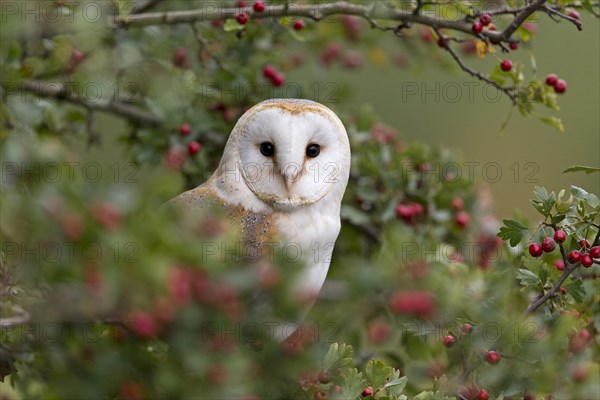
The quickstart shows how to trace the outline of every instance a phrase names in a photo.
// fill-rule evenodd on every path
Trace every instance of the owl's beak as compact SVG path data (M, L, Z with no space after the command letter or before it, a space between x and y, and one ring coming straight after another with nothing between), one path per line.
M282 175L284 182L285 187L288 193L290 193L292 187L298 180L301 173L301 171L298 171L292 174L282 174Z

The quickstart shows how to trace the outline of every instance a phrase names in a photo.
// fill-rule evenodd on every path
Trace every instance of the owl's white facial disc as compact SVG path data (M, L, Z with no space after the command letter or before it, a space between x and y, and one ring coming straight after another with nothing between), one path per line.
M350 154L346 133L341 123L334 117L319 109L310 107L302 111L273 106L261 109L252 115L246 121L237 143L239 155L239 171L249 189L260 199L277 209L286 210L313 203L321 199L337 184L342 183L345 188L348 177Z

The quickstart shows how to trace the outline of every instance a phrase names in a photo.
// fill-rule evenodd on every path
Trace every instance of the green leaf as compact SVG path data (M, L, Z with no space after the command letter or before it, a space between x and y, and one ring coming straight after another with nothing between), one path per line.
M332 343L324 359L322 369L328 371L338 368L346 367L352 364L352 356L353 350L352 346L344 344Z
M566 289L568 294L569 294L573 297L576 302L582 302L585 295L585 291L582 285L582 281L580 280L575 280L577 281L573 281L565 286L565 290Z
M504 219L503 222L504 226L502 226L497 234L497 236L504 240L508 240L511 246L515 246L520 243L524 234L528 231L528 228L519 222L515 220Z
M367 386L365 380L362 375L356 368L353 368L342 371L341 376L341 385L343 393L345 398L349 399L353 399L358 397L362 393L363 389Z
M563 171L563 173L580 172L584 172L587 174L597 173L600 172L600 168L596 167L592 167L577 165L570 167Z
M244 25L238 23L237 20L229 18L228 20L227 18L223 26L224 31L228 32L232 31L236 31L244 29Z
M531 203L538 212L540 212L543 216L548 217L550 213L556 202L556 194L552 191L549 195L544 187L536 186L534 190L535 199L530 200Z
M541 285L541 282L542 283L540 279L536 274L529 270L525 269L519 269L517 275L517 279L519 279L522 286L532 286Z
M373 387L375 389L379 389L385 384L392 373L393 370L392 367L386 366L382 361L378 360L369 360L365 368L365 375L368 385Z
M540 120L545 123L554 127L562 133L564 133L564 127L561 119L556 117L540 116Z

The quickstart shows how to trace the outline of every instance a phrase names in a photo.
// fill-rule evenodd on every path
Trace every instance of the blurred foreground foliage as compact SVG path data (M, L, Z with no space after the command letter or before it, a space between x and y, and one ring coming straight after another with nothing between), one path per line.
M518 215L501 223L490 212L490 192L475 183L467 165L450 150L399 141L399 131L380 122L368 106L349 111L342 105L352 88L318 82L290 82L285 75L306 64L317 75L322 68L357 69L366 62L403 68L426 61L450 67L449 58L428 26L401 29L399 54L387 54L378 45L380 30L367 30L368 22L347 14L293 30L294 17L256 19L244 27L232 18L186 24L116 27L81 12L87 6L100 3L102 17L114 16L114 5L132 11L139 2L29 2L3 3L2 44L1 160L0 371L2 395L7 398L118 399L177 398L265 399L316 398L436 399L453 398L558 398L596 399L600 396L598 258L588 268L566 256L575 250L590 255L599 244L600 204L596 195L575 186L557 194L537 187L532 203L542 223L526 221ZM296 267L285 250L277 248L270 263L247 265L236 242L240 232L232 231L217 212L185 219L161 205L185 188L202 183L217 164L226 136L240 115L252 104L270 97L304 97L324 103L340 114L348 130L353 150L352 173L342 210L343 228L336 245L328 280L314 308L297 332L281 344L273 340L273 331L283 321L293 320L299 304L306 300L288 296ZM536 103L556 110L556 93L537 76L524 77L522 64L507 73L493 67L488 78L510 86L521 112L531 116ZM117 136L126 155L119 163L90 163L77 144L96 145ZM462 31L452 42L464 57L498 58L499 47ZM532 257L523 249L561 229L568 239L540 257ZM535 35L535 24L522 25L512 38L524 47ZM182 10L203 5L200 1L156 2L157 9ZM458 21L473 22L472 10L463 2L440 7L460 13ZM100 112L119 115L126 123L98 121ZM493 16L499 30L508 28L511 14ZM63 18L51 19L40 12L58 12ZM421 11L431 13L441 6L431 3ZM560 120L546 117L545 121L561 128ZM141 185L135 172L148 171ZM564 2L548 2L562 12ZM593 11L588 1L575 6ZM596 174L594 167L574 168ZM265 76L267 65L276 71Z

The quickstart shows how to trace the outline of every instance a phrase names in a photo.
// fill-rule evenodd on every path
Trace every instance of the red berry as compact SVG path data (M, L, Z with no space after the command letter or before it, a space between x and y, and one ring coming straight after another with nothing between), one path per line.
M572 377L573 381L578 383L583 381L586 379L588 372L587 368L583 365L579 365L575 370L572 375Z
M85 58L85 54L81 51L76 49L75 48L72 52L71 58L74 63L77 64L81 63L84 59Z
M184 67L187 62L187 57L186 50L183 48L178 48L175 52L173 56L173 60L172 61L175 66L180 67Z
M464 211L459 211L455 216L455 222L461 229L467 227L470 221L469 214Z
M390 309L397 314L406 314L425 317L431 314L435 309L435 299L430 292L424 291L414 290L416 291L397 292L393 294L389 301Z
M557 242L563 242L566 240L566 236L565 232L561 230L557 230L554 235L554 240Z
M590 248L590 242L586 239L582 239L578 241L578 244L585 250Z
M263 68L263 76L266 78L271 79L275 76L277 72L273 66L269 65L265 65Z
M576 263L581 260L582 256L582 254L577 250L572 250L568 255L568 261L573 264Z
M396 215L398 218L402 218L407 224L412 224L414 221L414 208L410 205L401 204L397 206L396 211Z
M553 251L555 248L555 243L553 239L549 237L547 237L543 239L542 243L542 247L543 251L548 253Z
M201 144L199 142L195 141L192 141L188 143L188 153L192 156L193 156L199 152L201 148Z
M364 397L371 396L373 394L373 390L372 387L366 387L362 392L362 396Z
M561 94L565 92L567 88L567 84L565 80L559 78L554 86L555 92Z
M444 346L448 348L452 347L455 344L456 340L453 335L448 335L444 337L443 342Z
M488 30L491 31L496 31L497 28L496 27L494 24L490 24L488 27Z
M529 252L532 257L538 257L542 255L543 251L542 246L538 243L531 243L529 247Z
M489 364L494 365L499 363L501 359L501 356L495 351L489 351L486 356L486 360Z
M327 399L327 395L325 391L320 390L314 393L314 399L319 400L325 400Z
M305 22L302 20L295 20L293 24L293 29L296 30L302 30L305 26Z
M331 377L329 372L324 370L322 370L318 375L318 381L323 384L327 384L327 383L331 382Z
M129 381L122 384L119 389L119 398L123 400L138 400L142 399L143 395L143 391L139 384L133 381Z
M487 26L491 23L492 19L490 15L486 13L487 14L482 14L479 19L479 21L483 26Z
M443 38L442 40L441 36L439 39L438 37L437 43L439 47L444 48L446 47L446 43L445 42Z
M567 289L563 287L562 288L561 286L560 291L562 295L566 295L567 293Z
M236 2L236 7L239 8L244 8L248 6L248 1L244 0L241 0Z
M271 78L271 80L272 82L275 87L279 87L282 86L285 80L285 79L284 75L278 72L276 72Z
M464 205L464 203L462 199L458 197L454 197L452 200L452 207L457 211L459 211L463 209Z
M512 67L512 62L509 60L503 60L500 65L501 70L506 72L511 71Z
M588 268L593 265L594 262L592 256L591 258L590 254L586 253L587 254L583 254L581 258L581 262L584 267Z
M468 334L472 332L473 330L473 326L471 324L467 323L466 323L462 325L462 331L464 334Z
M256 12L261 12L265 10L265 5L263 1L256 1L253 6L253 10Z
M578 20L580 19L580 14L575 10L569 10L567 15L570 17L575 19Z
M561 259L557 259L554 263L554 265L557 269L559 271L564 271L565 267L564 261Z
M600 246L595 246L590 249L589 253L592 258L600 258Z
M248 22L249 18L249 16L247 13L243 12L236 15L236 20L239 24L244 25Z
M579 337L583 340L588 340L590 336L590 333L588 329L583 329L578 333L578 337Z
M473 33L478 34L482 32L483 30L483 25L479 22L475 22L474 24L473 22L472 29L471 27Z
M149 338L153 337L157 335L159 330L159 326L156 320L149 313L139 310L141 311L136 311L130 314L128 319L132 330L136 335L142 338Z
M509 42L509 47L511 50L515 50L519 48L519 43L517 42Z
M392 328L387 322L379 320L374 322L370 323L368 328L367 333L369 340L374 343L381 343L385 342L389 339L392 332Z
M192 130L191 124L185 123L181 125L179 129L180 133L182 136L186 136L190 134Z
M490 397L489 393L484 389L481 389L478 394L477 399L478 400L488 400Z

